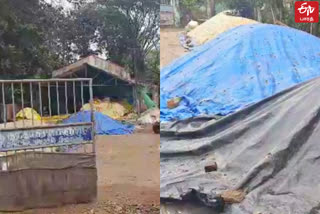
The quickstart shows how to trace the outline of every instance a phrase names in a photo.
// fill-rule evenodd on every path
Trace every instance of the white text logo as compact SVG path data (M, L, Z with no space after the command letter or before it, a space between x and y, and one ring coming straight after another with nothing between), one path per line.
M307 2L306 2L302 4L300 8L298 8L299 13L302 14L307 13L307 15L308 17L310 13L311 14L314 12L315 8L310 6L310 5L307 7L304 6L307 5Z

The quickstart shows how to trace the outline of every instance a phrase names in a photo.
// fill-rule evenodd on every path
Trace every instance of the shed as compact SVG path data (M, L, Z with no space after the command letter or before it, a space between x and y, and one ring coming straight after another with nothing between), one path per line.
M104 98L108 97L112 99L116 99L121 100L126 99L130 103L138 106L139 101L137 98L136 86L136 82L131 76L129 72L124 68L110 61L106 60L94 55L90 55L74 63L54 71L53 70L52 77L55 78L93 78L93 92L94 98Z

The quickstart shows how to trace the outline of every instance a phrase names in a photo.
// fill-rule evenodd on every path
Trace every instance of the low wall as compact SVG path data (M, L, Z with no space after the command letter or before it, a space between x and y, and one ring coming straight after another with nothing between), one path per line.
M1 169L0 174L0 211L21 211L27 209L45 207L51 207L60 206L65 204L82 203L86 203L95 200L97 192L97 170L95 164L95 155L89 154L75 154L53 153L29 152L25 153L19 153L0 158Z

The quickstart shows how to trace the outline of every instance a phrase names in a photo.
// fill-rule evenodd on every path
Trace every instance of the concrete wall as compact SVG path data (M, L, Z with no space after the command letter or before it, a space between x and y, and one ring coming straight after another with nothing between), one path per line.
M0 170L0 211L22 211L28 209L46 207L51 207L60 206L65 204L84 203L95 200L97 192L97 171L95 165L95 155L85 154L72 154L29 152L27 153L19 153L5 157L0 157L0 165L8 164L7 170Z

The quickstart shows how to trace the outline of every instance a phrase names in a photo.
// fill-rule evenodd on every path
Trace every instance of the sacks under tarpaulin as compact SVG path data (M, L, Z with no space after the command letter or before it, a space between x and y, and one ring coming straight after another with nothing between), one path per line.
M155 122L160 122L160 110L157 108L151 108L153 109L149 109L142 113L140 117L137 120L138 124L153 124Z
M174 199L181 200L192 191L205 204L217 195L227 190L239 190L247 192L245 199L240 203L226 206L223 213L232 214L250 214L254 213L271 214L283 213L298 214L306 213L310 214L319 213L320 209L320 142L320 79L317 78L279 93L238 112L213 122L207 118L198 118L179 121L161 130L160 172L161 176L160 195L162 199ZM218 167L217 171L206 173L203 166L216 161Z
M133 111L133 106L128 103L127 100L117 101L119 102L113 102L109 100L103 100L95 99L93 104L93 108L94 110L110 117L113 119L120 119L125 115ZM82 106L81 111L89 111L91 110L91 106L90 103L87 103Z
M161 113L161 121L167 121L175 119L184 119L204 114L209 115L215 114L226 115L262 100L290 87L320 75L320 39L310 34L292 28L266 24L253 24L251 25L243 25L232 29L222 34L217 38L197 48L187 55L178 59L168 66L162 69L160 73ZM175 97L182 98L180 105L173 109L168 109L166 105L168 100Z
M28 108L24 108L17 113L16 116L16 120L23 120L25 119L30 120L34 119L33 120L39 121L41 120L41 116L37 113L37 111L31 108L27 107Z
M16 120L19 121L17 125L16 123L17 126L22 125L30 126L33 125L42 125L40 122L42 119L43 124L57 124L61 122L62 120L66 119L71 115L56 115L49 117L51 116L45 116L41 117L41 115L35 110L31 108L27 107L19 111L16 115ZM32 125L32 119L33 117L34 122ZM25 120L22 122L20 121Z

